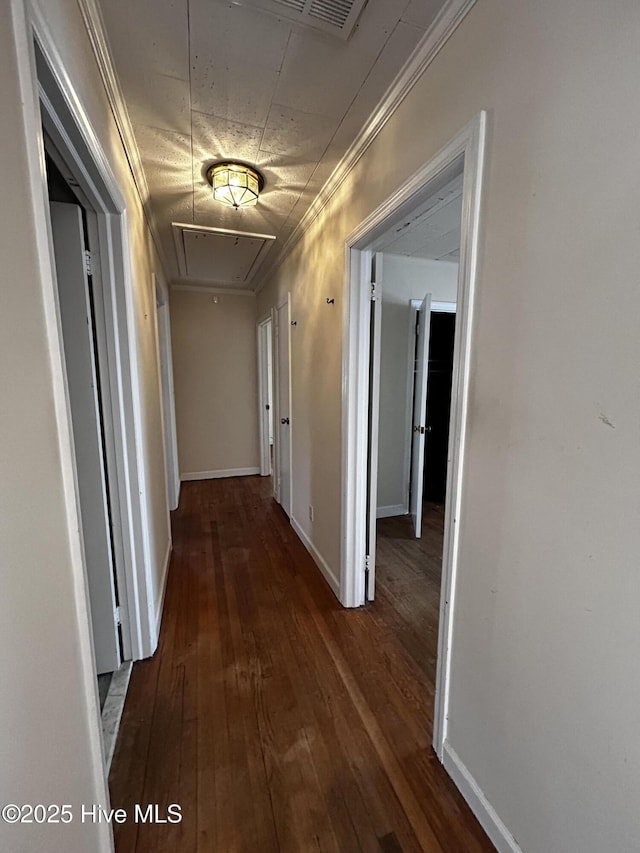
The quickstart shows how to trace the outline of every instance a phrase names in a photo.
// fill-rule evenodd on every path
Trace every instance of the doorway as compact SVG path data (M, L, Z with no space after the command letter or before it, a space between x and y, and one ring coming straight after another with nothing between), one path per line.
M439 202L440 195L457 178L461 183L459 226L459 266L455 299L456 307L448 451L441 559L441 579L438 608L433 744L438 757L443 760L447 726L451 661L450 654L455 605L458 535L463 479L467 400L471 352L471 337L480 222L480 207L486 131L486 113L481 113L359 226L347 239L347 278L349 285L345 322L343 432L344 436L341 601L347 606L362 606L375 588L375 546L378 450L380 343L377 318L387 279L384 269L380 276L378 258L391 243L393 234L402 231L405 223L414 223ZM419 470L414 478L414 484L425 475ZM429 287L425 284L421 302L426 297ZM423 422L412 426L426 427Z
M274 455L274 376L273 353L273 318L271 313L257 324L258 364L258 396L259 416L260 470L261 476L271 476L273 480L273 491L275 496Z
M126 217L126 203L77 97L45 26L35 17L31 22L33 34L33 60L38 83L35 99L34 128L43 166L49 157L49 175L55 166L59 174L60 203L75 209L65 213L70 239L75 242L76 281L81 283L74 295L61 294L57 272L58 261L69 261L65 248L56 252L58 224L54 226L48 204L44 210L49 245L48 300L56 375L60 378L62 404L58 415L70 477L69 512L80 531L82 568L76 584L79 622L78 647L85 671L96 673L123 661L111 683L102 717L103 737L99 738L100 717L96 719L96 755L100 753L106 770L110 763L132 661L151 656L158 641L153 606L153 585L144 480L140 377L136 360L135 321ZM75 441L83 431L74 422L69 373L81 365L93 373L88 383L93 392L94 423L100 424L93 434L93 451L87 455L96 473L95 507L102 505L102 513L87 510L80 485L84 463L78 464L81 448ZM66 353L63 307L68 295L71 309L85 310L85 355L77 362ZM102 694L95 683L83 682L87 708L98 710ZM106 646L96 640L99 608L103 608ZM88 552L101 539L102 565L108 568L99 573L100 560L93 561ZM46 169L42 170L40 202L50 196ZM104 594L96 597L91 589L94 572L104 586ZM95 537L83 528L90 518L101 529ZM68 281L65 272L60 275L64 290ZM100 658L106 650L112 660Z
M385 620L421 674L421 682L431 694L435 689L442 564L455 313L435 310L440 304L428 294L421 300L405 300L406 291L393 275L405 271L414 288L446 288L440 295L456 296L458 269L457 261L385 256L383 266L379 412L378 474L375 543L375 588L368 597L371 606L394 617ZM459 206L459 196L450 202ZM436 227L435 214L429 225Z
M105 423L107 408L105 397L108 393L105 353L101 351L98 329L104 319L100 315L99 279L93 273L91 261L92 256L87 213L55 164L51 154L51 143L45 139L45 145L50 217L65 368L71 420L79 511L86 566L96 671L99 677L118 670L123 659L121 624L115 558L112 490L109 481L106 432L113 427Z
M291 396L291 307L290 296L288 293L284 300L278 304L274 317L274 356L273 360L275 384L274 391L275 410L274 425L275 453L275 497L289 519L291 518L292 496L292 453Z
M446 480L450 423L451 387L453 375L453 357L455 338L455 302L450 310L444 311L432 302L429 347L426 424L427 431L423 483L423 500L431 503L444 504L446 493Z

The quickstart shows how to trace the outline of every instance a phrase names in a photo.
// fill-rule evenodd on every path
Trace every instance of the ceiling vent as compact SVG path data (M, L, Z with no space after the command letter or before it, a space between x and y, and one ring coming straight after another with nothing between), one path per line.
M360 14L366 4L367 0L245 0L244 5L249 5L271 13L275 15L326 33L330 33L344 40L349 38Z
M205 284L219 284L231 287L246 288L254 276L261 262L275 240L275 236L176 223L172 223L179 269L182 278Z

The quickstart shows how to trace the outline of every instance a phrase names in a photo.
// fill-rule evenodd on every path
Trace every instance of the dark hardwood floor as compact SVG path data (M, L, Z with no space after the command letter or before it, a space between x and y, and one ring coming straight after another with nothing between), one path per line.
M279 507L269 498L269 481L252 477L183 483L180 509L173 515L174 545L159 648L154 657L134 666L110 779L112 805L133 813L134 804L181 804L184 818L180 824L141 824L130 820L115 827L117 853L246 853L334 851L475 853L494 849L431 751L437 596L439 545L432 545L423 569L412 569L406 556L411 544L397 518L380 524L378 594L374 604L355 611L342 610Z
M423 528L420 540L415 538L410 517L406 516L379 519L377 523L376 587L377 607L387 630L391 630L413 660L421 669L431 698L435 691L435 686L444 522L444 506L426 501L423 505Z

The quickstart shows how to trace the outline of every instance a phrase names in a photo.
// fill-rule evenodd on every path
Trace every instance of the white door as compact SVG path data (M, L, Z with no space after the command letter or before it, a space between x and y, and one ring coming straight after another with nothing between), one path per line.
M290 302L288 296L286 302L277 308L277 421L276 425L278 440L278 482L277 499L287 515L291 518L291 465L290 380L290 331L291 327Z
M270 409L269 414L269 433L272 494L278 499L279 490L278 485L278 473L277 436L276 423L278 406L277 397L277 361L278 357L277 348L277 329L278 321L276 308L271 308L268 341L268 393Z
M258 376L260 459L260 472L262 476L272 476L272 464L271 451L273 443L273 410L272 353L272 337L271 330L272 320L270 318L259 323L257 327L258 357Z
M116 598L109 509L104 461L98 378L95 356L89 279L87 274L82 214L81 207L72 204L52 203L50 208L65 361L76 464L77 485L97 670L98 674L115 670L121 664L116 612Z
M274 443L274 412L273 389L273 349L272 320L270 319L267 325L266 331L267 383L268 426L268 436L269 452L271 455L271 449ZM270 468L271 466L271 458L270 460Z
M431 306L431 295L427 294L417 313L415 377L411 461L410 513L413 523L416 538L421 538L424 474L425 445L427 436L426 425L428 362Z
M376 510L377 506L378 450L379 418L380 370L381 335L383 255L379 252L372 255L371 274L370 352L369 363L369 390L370 404L369 419L367 483L369 500L367 524L366 585L365 595L368 602L375 598L375 567L377 524Z

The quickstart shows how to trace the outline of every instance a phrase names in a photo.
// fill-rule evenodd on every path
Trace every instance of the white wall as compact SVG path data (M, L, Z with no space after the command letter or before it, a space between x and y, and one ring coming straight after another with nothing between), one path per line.
M5 201L0 212L0 256L3 275L0 314L0 436L0 651L3 688L0 705L0 803L69 803L76 811L73 823L56 825L0 823L0 849L17 853L75 853L111 850L111 831L107 825L80 822L80 803L108 804L100 750L99 715L75 501L69 436L47 240L45 198L36 143L37 125L23 0L0 3L0 113L12 119L0 123L0 170ZM77 5L76 0L42 0L41 5L61 55L127 201L134 280L135 327L131 334L137 348L143 397L141 411L144 457L141 461L143 498L149 515L149 574L159 587L168 534L157 368L152 321L151 269L157 263Z
M253 295L221 294L215 304L213 294L174 288L171 292L171 310L176 410L180 470L182 479L195 479L218 475L222 472L258 473L260 461L259 457L256 319L256 301Z
M384 254L383 260L382 317L380 364L380 398L377 505L379 512L386 514L408 512L408 454L410 450L411 431L413 348L415 337L411 325L412 313L410 303L413 298L421 300L430 292L433 300L456 301L458 264L454 263Z
M484 107L489 113L488 156L470 385L466 466L461 512L457 603L453 638L449 743L525 853L634 851L640 837L640 744L638 733L640 634L638 617L640 532L640 394L638 390L640 287L638 132L640 125L640 5L634 0L480 0L415 86L340 189L259 296L261 314L288 289L304 336L293 335L294 512L305 525L306 505L314 504L316 522L307 531L333 571L339 572L341 501L341 385L344 237ZM325 296L336 294L336 311L324 306Z

